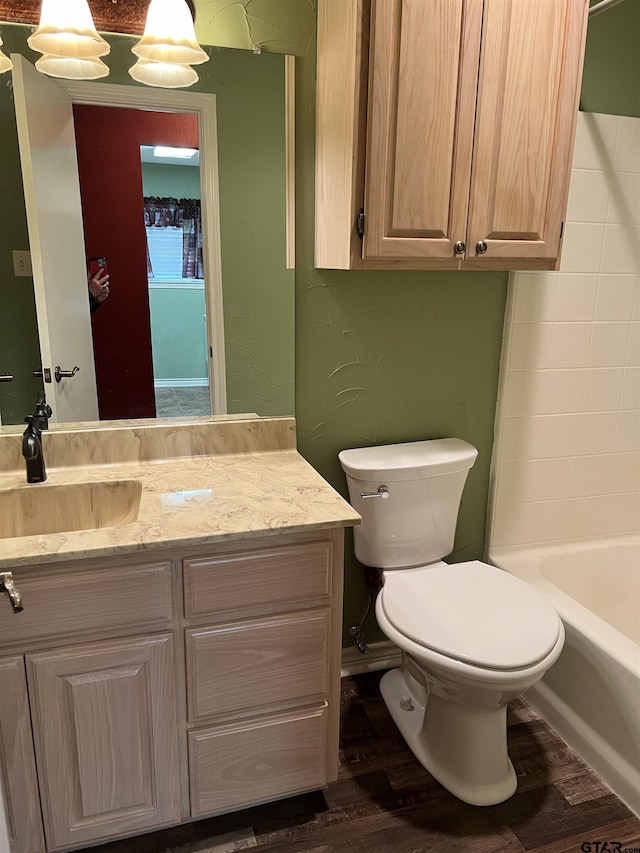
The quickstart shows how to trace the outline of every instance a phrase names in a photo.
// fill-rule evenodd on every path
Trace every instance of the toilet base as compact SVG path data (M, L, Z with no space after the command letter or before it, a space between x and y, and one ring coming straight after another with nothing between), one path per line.
M517 786L516 774L507 753L506 724L506 705L493 710L486 710L465 705L430 694L425 703L418 684L400 669L394 669L384 675L380 683L381 694L393 719L412 752L429 773L457 798L472 805L481 806L493 805L504 801L515 793Z

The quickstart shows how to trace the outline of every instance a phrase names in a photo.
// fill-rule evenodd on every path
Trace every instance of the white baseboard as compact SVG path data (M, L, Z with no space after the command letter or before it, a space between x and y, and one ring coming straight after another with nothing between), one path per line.
M341 676L346 677L364 673L388 669L399 666L401 662L401 650L388 640L368 645L369 650L368 654L361 654L355 645L342 649L342 663Z
M168 379L154 379L154 388L185 387L208 387L209 382L207 378L172 378Z

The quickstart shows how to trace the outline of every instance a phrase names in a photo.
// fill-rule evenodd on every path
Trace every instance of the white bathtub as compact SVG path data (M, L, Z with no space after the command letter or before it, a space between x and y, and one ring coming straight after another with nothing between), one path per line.
M558 733L607 783L636 813L640 815L640 535L634 535L561 545L490 549L488 561L530 583L548 597L563 619L566 631L565 647L559 659L539 684L526 693L526 698Z

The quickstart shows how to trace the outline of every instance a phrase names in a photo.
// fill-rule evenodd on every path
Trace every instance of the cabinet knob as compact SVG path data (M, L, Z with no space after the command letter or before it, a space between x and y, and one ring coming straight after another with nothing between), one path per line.
M461 255L465 253L466 247L464 242L462 241L457 241L454 246L454 251L456 255Z
M486 242L482 241L479 241L476 246L476 250L477 254L481 254L481 255L486 253L488 248Z

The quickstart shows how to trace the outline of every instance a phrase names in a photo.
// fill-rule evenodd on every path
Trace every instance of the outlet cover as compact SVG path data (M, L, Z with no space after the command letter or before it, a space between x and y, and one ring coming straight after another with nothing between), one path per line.
M17 277L32 277L32 268L30 252L25 250L13 250L12 253L13 258L14 274Z

